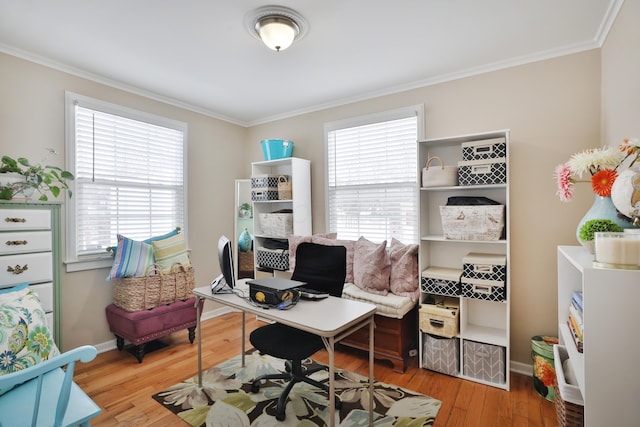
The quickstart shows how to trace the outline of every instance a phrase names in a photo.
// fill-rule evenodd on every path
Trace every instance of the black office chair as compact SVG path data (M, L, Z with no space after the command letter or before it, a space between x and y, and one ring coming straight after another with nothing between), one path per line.
M251 391L255 393L259 391L261 381L268 379L284 379L289 381L278 399L276 414L276 419L282 422L285 418L285 409L289 393L295 384L303 381L322 389L329 393L329 386L308 377L313 373L329 367L322 366L311 369L303 370L302 361L308 358L318 351L324 348L322 337L278 323L274 323L256 329L250 335L250 342L261 353L285 360L286 373L264 375L255 379L252 384ZM307 282L306 288L325 291L336 297L341 297L343 287L346 274L346 248L342 246L328 246L305 242L299 245L296 251L296 265L291 279ZM341 402L336 395L335 400L335 408L340 410Z

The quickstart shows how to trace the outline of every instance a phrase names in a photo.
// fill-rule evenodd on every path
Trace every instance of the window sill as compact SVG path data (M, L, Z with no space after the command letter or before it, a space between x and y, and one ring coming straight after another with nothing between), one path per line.
M65 261L66 271L67 273L80 271L97 269L102 268L108 268L112 266L113 262L113 258L109 256L109 257L94 258L85 260L81 260Z

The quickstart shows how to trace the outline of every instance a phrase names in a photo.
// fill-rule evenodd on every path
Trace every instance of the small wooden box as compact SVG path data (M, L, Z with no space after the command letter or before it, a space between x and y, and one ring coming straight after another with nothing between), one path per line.
M458 335L459 329L459 300L456 298L450 298L446 297L439 300L434 304L423 303L420 307L419 312L419 318L420 328L422 332L450 338Z

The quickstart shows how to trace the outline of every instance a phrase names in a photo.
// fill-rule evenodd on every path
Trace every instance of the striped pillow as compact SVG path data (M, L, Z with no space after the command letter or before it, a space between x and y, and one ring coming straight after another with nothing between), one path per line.
M161 240L152 242L153 250L157 267L162 271L169 271L176 264L181 264L186 267L191 265L183 235L184 234L177 234L177 235Z
M117 235L118 243L117 248L112 267L107 280L120 278L142 276L146 275L153 264L153 247L149 244L131 239L119 234Z
M154 241L165 239L169 237L173 236L179 233L179 228L175 228L175 229L163 235L153 236L142 241L145 243L150 244ZM108 248L107 249L108 252L112 252L115 255L117 252L117 246L113 246Z

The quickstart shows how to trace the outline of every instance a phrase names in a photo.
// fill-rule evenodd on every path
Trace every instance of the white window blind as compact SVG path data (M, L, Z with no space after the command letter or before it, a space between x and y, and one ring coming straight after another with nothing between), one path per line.
M81 261L83 257L106 254L106 248L116 244L118 233L136 240L141 240L168 232L177 227L185 228L184 144L186 125L180 124L169 127L151 122L162 122L161 118L155 120L150 116L148 121L125 117L127 111L122 109L121 115L95 108L95 106L87 107L76 101L73 106L74 116L74 138L75 187L72 200L74 220L72 224L75 236L75 258Z
M415 110L410 110L407 117L388 119L377 117L374 122L348 127L338 127L327 131L328 228L330 232L337 232L340 239L357 240L361 235L374 242L389 241L394 237L404 243L417 243L417 163L418 116ZM391 112L389 116L398 115Z

